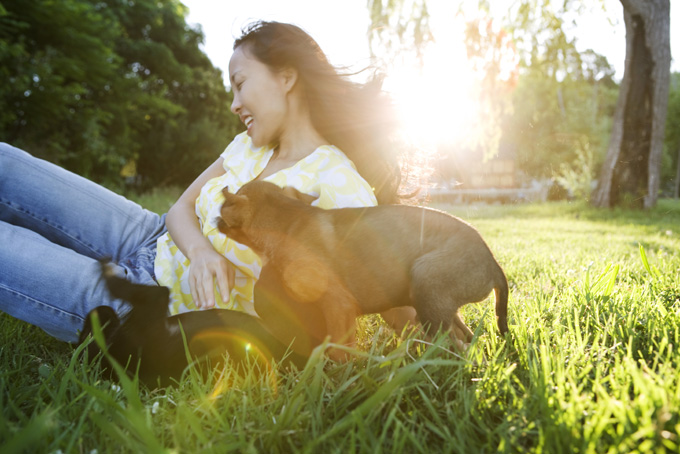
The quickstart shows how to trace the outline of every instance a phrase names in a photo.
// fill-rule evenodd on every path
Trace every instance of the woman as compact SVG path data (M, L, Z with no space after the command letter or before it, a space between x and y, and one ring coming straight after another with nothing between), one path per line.
M398 165L384 141L391 123L378 83L354 84L335 70L310 36L296 26L273 22L259 22L249 27L235 43L228 71L234 96L231 109L247 127L247 131L237 136L220 157L194 181L165 216L155 215L91 182L4 144L0 146L0 279L0 310L40 327L53 336L69 342L76 341L85 316L93 307L104 304L113 307L120 315L126 306L108 294L97 261L109 257L117 266L118 273L134 283L165 285L171 289L171 313L214 307L238 310L253 314L266 312L268 319L287 321L281 325L291 334L313 330L319 320L313 310L285 318L295 304L279 303L280 283L272 273L261 273L259 259L249 250L218 233L214 221L223 200L220 190L226 185L233 191L252 179L265 179L281 186L290 185L317 198L316 204L324 208L371 205L395 200L399 179ZM311 336L317 339L323 336L323 326ZM280 337L288 341L285 331Z

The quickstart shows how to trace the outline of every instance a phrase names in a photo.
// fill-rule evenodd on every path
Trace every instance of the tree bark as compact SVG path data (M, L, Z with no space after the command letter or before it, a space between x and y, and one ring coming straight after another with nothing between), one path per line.
M624 10L624 18L626 29L626 62L614 119L611 138L596 190L591 201L595 206L604 207L627 205L642 208L650 208L656 205L659 189L662 151L670 80L670 0L621 0Z
M680 148L678 148L677 164L676 171L676 175L674 193L674 199L676 199L680 198Z

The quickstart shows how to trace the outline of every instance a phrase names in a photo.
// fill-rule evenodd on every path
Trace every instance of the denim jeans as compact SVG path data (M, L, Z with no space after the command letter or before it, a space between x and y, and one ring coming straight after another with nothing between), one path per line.
M128 309L122 302L111 297L102 278L99 260L110 259L115 265L115 272L136 283L155 285L153 266L156 253L156 240L166 231L164 218L88 180L6 144L0 142L0 311L37 326L58 339L75 343L88 311L99 305L109 305L121 315Z

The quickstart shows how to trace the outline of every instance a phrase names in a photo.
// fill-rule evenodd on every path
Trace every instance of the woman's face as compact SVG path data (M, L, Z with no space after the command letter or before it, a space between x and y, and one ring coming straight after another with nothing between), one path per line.
M235 50L230 60L229 67L230 79L234 98L230 109L234 114L238 115L247 128L247 133L251 138L254 146L259 147L269 145L277 142L283 133L288 112L287 94L289 89L283 74L272 71L270 67L258 60L242 45Z

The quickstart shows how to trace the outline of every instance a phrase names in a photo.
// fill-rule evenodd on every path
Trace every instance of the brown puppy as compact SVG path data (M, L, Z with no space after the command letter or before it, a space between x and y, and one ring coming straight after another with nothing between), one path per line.
M326 210L308 205L314 198L290 188L282 189L272 183L256 181L244 185L235 195L223 190L225 198L218 227L227 236L253 249L266 265L276 267L290 297L302 304L315 304L320 306L332 342L353 345L355 341L355 318L361 314L376 313L403 306L413 306L426 330L447 329L460 340L469 342L473 335L458 315L459 308L468 303L482 301L495 289L496 315L499 331L504 335L507 331L508 284L504 273L480 235L472 226L449 214L431 209L397 205ZM328 352L333 359L343 359L345 354L338 350Z

